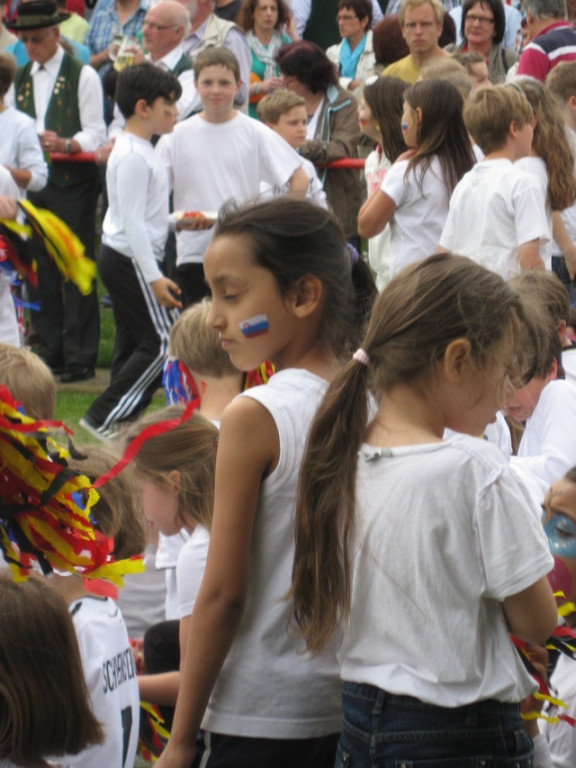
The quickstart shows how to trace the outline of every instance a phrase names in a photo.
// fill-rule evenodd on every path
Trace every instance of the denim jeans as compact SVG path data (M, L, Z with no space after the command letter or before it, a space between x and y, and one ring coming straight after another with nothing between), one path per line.
M344 683L343 692L343 727L334 768L533 768L533 752L532 741L523 728L518 705L489 700L453 709L426 704L412 697L393 695L369 685Z

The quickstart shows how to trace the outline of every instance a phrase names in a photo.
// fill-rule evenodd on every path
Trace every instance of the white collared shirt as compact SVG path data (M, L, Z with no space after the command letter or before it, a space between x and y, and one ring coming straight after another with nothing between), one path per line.
M64 138L72 138L78 142L83 152L93 152L106 141L106 131L103 114L103 93L99 76L92 67L85 65L81 69L78 91L78 102L82 129L73 136ZM45 116L51 96L54 90L64 54L64 49L59 45L56 54L42 66L37 62L33 62L31 70L36 117L35 121L37 133L42 134L45 130ZM15 107L15 93L12 88L5 101Z

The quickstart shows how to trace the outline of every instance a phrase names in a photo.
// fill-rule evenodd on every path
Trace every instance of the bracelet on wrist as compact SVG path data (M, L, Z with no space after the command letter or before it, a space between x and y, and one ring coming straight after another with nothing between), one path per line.
M65 139L65 153L67 154L71 154L71 139L67 139L69 138Z

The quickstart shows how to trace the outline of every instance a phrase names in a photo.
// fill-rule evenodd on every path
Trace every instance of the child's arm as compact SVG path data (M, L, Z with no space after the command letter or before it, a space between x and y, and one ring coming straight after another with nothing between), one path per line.
M576 247L567 231L560 212L554 210L552 214L553 228L553 236L564 258L565 264L570 276L571 280L574 280L576 272Z
M303 167L299 167L290 178L289 183L289 192L290 196L303 198L306 197L310 183L307 175Z
M213 687L242 618L248 585L250 566L252 533L261 481L275 465L279 452L279 439L275 424L270 414L258 403L247 398L239 398L225 410L221 423L216 468L214 513L205 574L187 632L189 639L182 669L182 683L176 709L171 738L158 763L158 768L189 768L194 757L196 736ZM252 438L258 433L258 441Z
M180 688L181 674L182 667L185 654L190 621L191 616L181 617L179 628L180 650L180 670L164 673L147 675L145 674L138 677L140 696L143 701L166 706L175 706Z
M556 627L558 617L556 604L552 590L546 576L544 576L528 588L503 600L503 606L510 632L523 640L542 645L550 636Z
M174 282L163 275L153 252L146 224L147 220L147 195L150 181L148 167L143 157L132 153L120 159L116 172L116 186L119 217L133 256L145 279L150 285L159 304L168 308L181 307L181 303L176 297L180 294L180 290ZM166 237L169 223L167 218L166 225Z
M521 269L523 270L544 269L544 263L540 254L539 240L535 239L523 244L518 247L518 256Z
M358 231L361 237L368 238L373 237L383 231L396 209L396 205L393 199L385 193L378 186L365 202L360 209L358 217Z

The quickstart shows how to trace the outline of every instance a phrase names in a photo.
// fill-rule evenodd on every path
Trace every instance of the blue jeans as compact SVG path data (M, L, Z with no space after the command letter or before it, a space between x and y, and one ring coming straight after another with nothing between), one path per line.
M369 685L343 683L343 727L334 768L533 768L533 743L523 728L518 705L489 700L453 709L426 704L412 697L393 695Z

